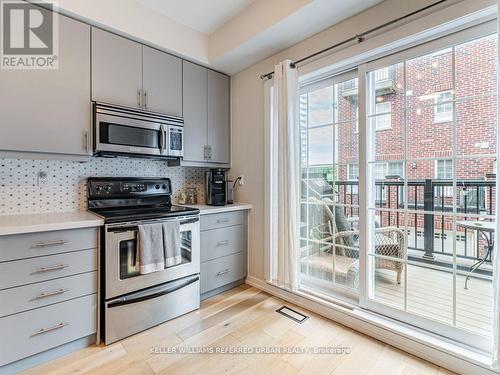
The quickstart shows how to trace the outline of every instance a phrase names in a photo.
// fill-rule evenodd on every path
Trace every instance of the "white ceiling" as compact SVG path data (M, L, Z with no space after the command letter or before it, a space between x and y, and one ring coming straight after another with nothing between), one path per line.
M255 0L135 0L139 3L180 23L204 34L208 35L224 24L242 11L251 4Z

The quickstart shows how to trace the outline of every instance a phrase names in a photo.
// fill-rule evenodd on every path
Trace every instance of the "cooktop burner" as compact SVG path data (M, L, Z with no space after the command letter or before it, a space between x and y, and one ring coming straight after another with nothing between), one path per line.
M172 205L171 198L171 184L170 179L166 178L89 178L88 183L88 206L89 210L103 217L107 223L123 222L165 218L169 217L198 214L199 210L194 208Z

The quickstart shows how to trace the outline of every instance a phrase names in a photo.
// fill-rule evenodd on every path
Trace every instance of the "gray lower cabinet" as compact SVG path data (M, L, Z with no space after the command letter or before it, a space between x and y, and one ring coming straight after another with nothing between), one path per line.
M9 156L9 152L59 154L88 157L90 153L91 116L90 89L90 26L61 15L54 14L58 19L59 25L58 40L59 48L57 69L49 70L0 70L0 112L2 116L2 125L0 129L0 154ZM40 12L48 12L42 8Z
M0 302L0 331L7 340L0 340L0 373L3 366L73 341L95 334L97 330L97 237L98 232L96 228L14 235L0 236Z
M97 28L92 28L92 99L96 101L110 103L130 107L136 107L141 108L142 100L142 48L141 44Z
M201 293L202 299L206 298L230 288L243 281L247 274L247 210L237 211L207 215L202 215L200 224L201 232Z
M181 117L182 113L182 59L143 45L143 85L144 109L149 111L158 112Z
M230 155L230 77L183 60L183 105L185 142L184 147L184 161L190 163L186 165L229 167L231 162Z

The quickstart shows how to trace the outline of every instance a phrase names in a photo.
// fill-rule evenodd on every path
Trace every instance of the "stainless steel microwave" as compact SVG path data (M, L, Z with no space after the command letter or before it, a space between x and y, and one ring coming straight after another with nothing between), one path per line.
M183 136L183 119L178 117L159 114L123 107L93 102L94 122L94 155L99 156L113 156L124 155L161 158L177 159L183 156L184 141Z

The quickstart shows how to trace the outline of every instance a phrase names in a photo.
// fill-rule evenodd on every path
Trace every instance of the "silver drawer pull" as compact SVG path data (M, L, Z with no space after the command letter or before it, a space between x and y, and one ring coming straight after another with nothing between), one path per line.
M59 290L48 292L41 293L33 298L32 301L35 300L37 300L49 297L58 295L63 294L69 291L68 289L59 289Z
M221 241L217 242L217 246L229 245L228 244L230 243L229 240L223 240L225 241Z
M39 242L35 243L35 247L43 247L50 246L63 245L68 243L68 241L66 240L55 240L53 241L49 241Z
M70 266L67 265L62 264L53 266L45 267L41 267L34 271L34 273L42 273L52 271L54 271L61 270Z
M217 219L217 223L224 223L228 222L228 218L225 218L221 219Z
M220 271L215 275L218 276L222 276L230 272L230 270L228 269L223 270L225 271Z
M32 337L37 336L48 332L63 328L64 327L69 325L69 323L64 323L62 322L52 327L47 328L43 328L39 330L31 335L29 336Z

